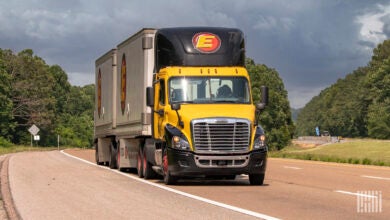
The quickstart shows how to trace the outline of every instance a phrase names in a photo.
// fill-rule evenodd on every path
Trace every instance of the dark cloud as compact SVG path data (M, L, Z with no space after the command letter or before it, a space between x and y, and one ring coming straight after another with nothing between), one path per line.
M383 34L385 34L387 39L390 38L390 14L388 15L387 15L381 18L381 20L384 24L383 29Z
M101 0L92 1L80 0L57 1L49 0L16 0L0 2L0 48L9 48L16 52L26 48L32 48L37 55L42 57L50 64L58 64L66 70L72 83L79 85L93 82L94 64L95 59L143 27L157 28L179 26L214 26L237 27L243 30L246 36L247 56L254 59L256 63L263 63L279 72L288 90L292 107L301 107L322 89L328 86L360 66L366 65L376 44L390 36L390 7L386 1L377 1L375 5L368 1L350 1L326 0L314 1L310 0L288 1L257 1L245 0L239 1L227 0L205 1L189 0L177 1L171 0L161 1L144 0L134 1L115 0L111 1Z

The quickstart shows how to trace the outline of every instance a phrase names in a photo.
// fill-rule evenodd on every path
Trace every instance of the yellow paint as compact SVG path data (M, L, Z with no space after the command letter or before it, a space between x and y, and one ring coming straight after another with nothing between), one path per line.
M255 116L255 107L252 102L248 104L220 103L216 104L195 104L185 103L181 104L181 109L178 111L182 121L184 122L184 128L181 128L178 123L178 119L176 111L172 110L171 106L168 102L168 94L167 89L165 89L165 94L166 99L164 104L159 104L154 106L154 111L163 110L164 112L163 116L160 116L156 113L154 113L154 126L155 138L163 140L165 130L164 129L165 125L169 124L173 125L182 131L182 132L187 138L190 144L192 150L195 150L193 148L191 136L191 127L190 123L193 119L212 118L220 117L245 119L251 121L251 140L253 140L255 133L255 128L254 124ZM168 67L163 69L162 68L158 75L158 79L165 82L165 87L168 88L168 82L169 78L177 76L203 76L207 77L218 76L243 77L247 78L250 84L249 76L245 68L241 67L220 67L216 68L200 67ZM160 83L155 83L155 103L159 103L158 92L160 88ZM253 146L250 147L251 151ZM253 145L253 141L250 143Z

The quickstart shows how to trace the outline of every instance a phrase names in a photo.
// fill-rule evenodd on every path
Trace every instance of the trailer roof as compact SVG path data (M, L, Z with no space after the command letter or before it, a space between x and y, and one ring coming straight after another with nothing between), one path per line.
M128 43L131 42L136 39L143 35L148 34L155 34L157 30L158 29L150 28L144 28L142 29L136 33L132 35L128 38L117 45L117 48L119 48Z

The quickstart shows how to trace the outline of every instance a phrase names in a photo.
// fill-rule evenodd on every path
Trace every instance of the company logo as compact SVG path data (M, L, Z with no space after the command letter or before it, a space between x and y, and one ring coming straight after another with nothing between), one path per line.
M217 35L210 33L202 32L204 33L198 33L193 36L192 41L193 45L195 49L202 53L213 53L219 50L219 49L221 45L221 41L219 37Z
M97 91L98 95L97 93L98 98L97 103L98 113L99 119L101 116L102 101L101 86L102 82L101 71L99 67L99 69L97 81L98 86L97 90L99 91Z
M126 60L125 55L124 53L122 57L121 74L121 105L122 115L124 115L125 108L126 96Z

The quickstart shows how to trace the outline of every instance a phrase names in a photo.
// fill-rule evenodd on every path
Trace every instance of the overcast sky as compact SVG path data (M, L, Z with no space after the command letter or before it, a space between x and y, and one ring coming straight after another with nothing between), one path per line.
M246 36L246 55L260 64L264 64L278 71L288 91L291 107L302 107L314 96L322 90L359 67L367 65L377 44L390 37L390 1L356 0L204 0L73 0L0 0L0 49L10 49L16 53L27 48L33 49L35 55L42 57L49 65L59 64L66 72L72 85L83 85L94 83L94 60L143 27L157 28L181 26L219 26L240 28Z

